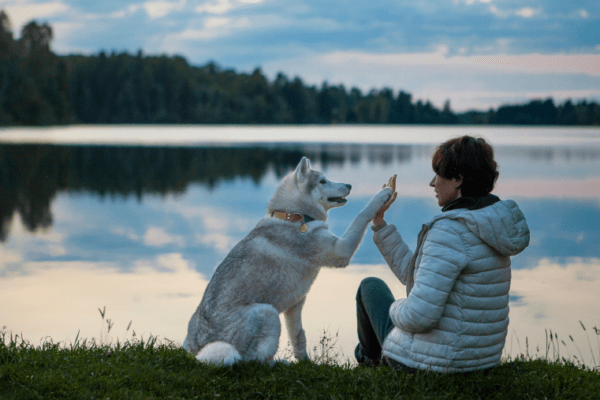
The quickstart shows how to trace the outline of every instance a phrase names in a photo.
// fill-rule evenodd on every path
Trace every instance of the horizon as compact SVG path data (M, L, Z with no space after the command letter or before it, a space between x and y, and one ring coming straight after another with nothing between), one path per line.
M91 3L80 0L0 0L0 6L8 15L14 37L18 39L23 25L34 20L41 24L47 23L53 30L52 51L59 55L123 52L132 54L182 56L194 67L213 62L224 69L232 69L239 73L249 73L258 67L271 82L280 72L289 77L300 77L306 85L319 87L325 83L331 86L357 87L364 92L386 88L411 93L414 100L430 101L436 108L441 108L448 99L454 112L482 111L508 104L523 104L532 100L552 98L556 102L600 101L600 3L588 1L568 5L555 0L522 2L515 0L454 0L450 2L431 0L410 5L384 2L374 5L350 2L306 0L302 3L287 4L268 0L213 0L206 2L178 1L114 2Z

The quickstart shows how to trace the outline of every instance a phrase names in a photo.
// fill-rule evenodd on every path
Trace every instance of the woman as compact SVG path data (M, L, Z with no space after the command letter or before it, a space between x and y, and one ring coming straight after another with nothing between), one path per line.
M491 193L498 175L492 147L482 139L465 136L444 142L436 150L431 161L435 175L429 186L435 188L437 201L443 212L422 227L414 253L409 249L394 225L385 224L384 214L396 197L394 176L388 185L395 194L373 220L374 241L391 269L407 288L407 297L395 300L386 284L378 278L368 278L362 281L357 294L358 343L355 354L359 364L378 365L382 359L395 368L410 370L422 369L440 372L465 372L493 367L499 363L507 334L511 272L511 257L524 250L529 244L529 231L525 218L515 202L511 200L502 201Z

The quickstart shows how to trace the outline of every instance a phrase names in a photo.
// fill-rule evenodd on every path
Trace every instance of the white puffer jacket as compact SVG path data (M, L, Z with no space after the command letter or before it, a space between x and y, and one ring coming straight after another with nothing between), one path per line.
M529 245L529 230L524 216L514 201L504 200L478 210L456 209L442 213L423 226L418 242L415 258L393 224L385 226L375 233L374 241L393 272L407 288L407 297L395 301L390 308L390 316L395 326L384 341L383 355L411 367L439 372L463 372L492 367L499 363L507 334L509 307L509 293L511 277L510 257L523 251Z

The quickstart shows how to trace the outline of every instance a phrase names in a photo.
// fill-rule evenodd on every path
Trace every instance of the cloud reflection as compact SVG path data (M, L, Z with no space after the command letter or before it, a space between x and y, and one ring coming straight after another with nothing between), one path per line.
M73 340L80 330L80 338L100 338L102 322L97 310L106 306L106 317L115 322L111 335L116 340L125 338L127 324L132 321L132 328L138 336L157 335L161 338L182 341L187 328L187 321L197 306L207 284L206 278L195 270L192 262L183 258L180 253L159 254L152 259L138 261L132 270L123 273L117 265L110 263L73 261L69 262L29 262L21 266L27 271L27 275L18 277L3 277L2 282L0 319L10 333L20 334L35 344L42 338L51 337L55 342ZM4 270L7 264L4 258L0 262L0 270Z
M575 343L583 353L585 362L591 362L591 353L585 333L581 327L579 320L586 325L600 326L598 315L598 293L600 293L600 258L574 258L564 263L559 263L545 257L535 268L524 270L513 270L511 293L510 329L520 338L520 346L524 345L525 335L529 338L531 349L542 348L546 345L545 328L550 329L558 335L559 340L567 339L571 334ZM568 350L561 345L561 354L567 354ZM571 353L575 353L572 343L568 343ZM594 348L596 354L600 349Z
M28 274L17 279L4 277L2 282L0 319L10 332L21 334L34 343L48 335L55 341L73 340L80 329L80 338L99 338L102 325L96 308L106 306L107 316L116 322L111 334L113 339L124 339L128 322L133 320L132 327L138 335L155 335L181 343L185 337L189 318L198 305L208 282L181 253L164 253L154 258L137 262L135 268L125 274L117 266L108 264L72 262L35 262L25 264ZM591 362L591 354L579 321L591 327L599 323L595 299L600 291L600 258L573 259L564 265L543 259L535 269L513 271L509 333L504 355L514 356L527 352L524 341L528 341L530 354L544 355L546 329L551 329L560 340L572 335L586 362ZM355 304L355 294L361 280L369 276L376 276L386 281L397 299L405 295L405 289L385 265L353 265L345 269L323 269L309 293L303 313L303 324L306 330L309 349L316 347L324 332L331 337L337 336L335 347L353 362L353 350L357 342ZM280 355L287 346L287 335L284 328L280 342ZM561 354L578 354L569 342L569 348L561 348ZM7 263L3 260L0 267L5 267Z
M179 235L168 234L163 228L153 226L148 228L144 236L144 245L150 246L161 247L170 244L174 244L182 248L185 244L185 241L183 237Z

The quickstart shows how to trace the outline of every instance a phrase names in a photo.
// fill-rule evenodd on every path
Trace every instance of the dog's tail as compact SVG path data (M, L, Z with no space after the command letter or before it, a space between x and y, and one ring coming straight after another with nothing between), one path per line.
M212 342L203 347L196 356L196 359L202 362L207 363L229 366L241 360L241 356L235 347L229 343L217 341L218 342Z

